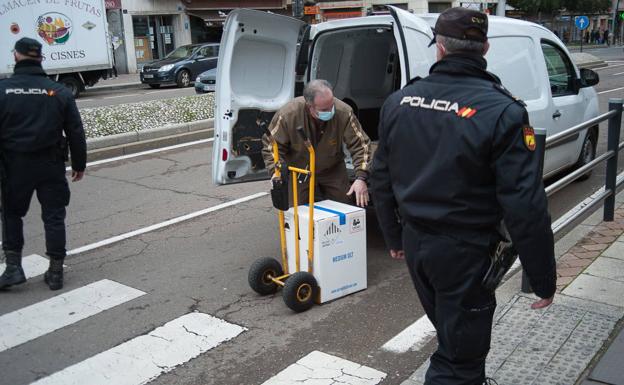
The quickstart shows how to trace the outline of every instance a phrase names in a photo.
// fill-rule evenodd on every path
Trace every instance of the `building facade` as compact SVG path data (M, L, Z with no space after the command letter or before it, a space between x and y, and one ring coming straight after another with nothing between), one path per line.
M144 63L162 58L181 45L204 42L220 42L223 23L231 10L238 8L250 8L288 15L293 15L292 0L105 0L111 40L111 48L114 54L115 64L119 73L136 73ZM312 1L307 0L305 10L305 20L312 23L335 19L365 16L370 13L385 12L385 5L392 5L415 13L440 12L450 7L462 6L491 11L498 1L467 0L356 0Z

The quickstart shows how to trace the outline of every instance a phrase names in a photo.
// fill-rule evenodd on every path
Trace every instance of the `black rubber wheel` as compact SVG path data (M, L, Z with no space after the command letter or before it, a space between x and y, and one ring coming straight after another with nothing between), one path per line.
M159 84L149 84L149 88L150 87L154 89L157 89L161 87L161 85Z
M303 312L313 307L315 295L318 289L316 280L313 275L307 272L298 272L291 275L286 282L282 293L285 304L292 310L296 312Z
M184 69L177 74L176 79L176 83L178 87L182 87L182 88L190 86L191 82L191 75L189 71Z
M82 86L81 81L73 77L69 76L70 77L64 77L59 80L59 82L69 89L72 94L74 98L78 97L82 89Z
M580 155L578 160L575 166L575 170L591 162L596 156L596 137L589 132L588 132L583 143ZM592 173L591 170L586 173L577 179L577 181L583 181L589 179Z
M278 289L278 285L269 278L272 277L278 277L283 275L283 270L279 262L272 258L268 257L257 259L250 267L248 275L248 282L251 288L260 295L265 295L274 294Z

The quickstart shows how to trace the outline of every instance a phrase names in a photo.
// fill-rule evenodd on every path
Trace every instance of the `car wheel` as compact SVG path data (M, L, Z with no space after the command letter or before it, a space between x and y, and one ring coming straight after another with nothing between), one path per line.
M77 79L73 77L69 76L70 77L64 77L59 80L59 82L69 89L72 94L72 95L75 99L80 93L81 89L81 82Z
M596 135L593 135L591 131L586 135L579 158L575 166L576 170L577 169L584 166L594 160L596 155ZM592 175L592 171L590 170L579 178L578 177L577 181L581 181L586 180Z
M150 87L154 89L156 89L160 88L161 85L159 84L149 84L149 88Z
M187 87L189 86L191 82L191 78L190 73L188 70L182 70L177 74L176 78L176 82L178 87Z

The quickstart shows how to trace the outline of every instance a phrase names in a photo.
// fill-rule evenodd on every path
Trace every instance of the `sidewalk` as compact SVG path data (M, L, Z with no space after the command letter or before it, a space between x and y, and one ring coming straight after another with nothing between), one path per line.
M543 310L531 310L530 305L537 297L520 292L521 270L517 272L497 290L498 307L494 322L491 347L486 366L486 373L501 385L624 385L624 334L617 335L610 343L610 336L621 328L619 324L624 314L624 193L617 196L615 221L602 223L602 209L597 212L556 243L558 288L553 305ZM403 385L422 385L429 364L427 360Z

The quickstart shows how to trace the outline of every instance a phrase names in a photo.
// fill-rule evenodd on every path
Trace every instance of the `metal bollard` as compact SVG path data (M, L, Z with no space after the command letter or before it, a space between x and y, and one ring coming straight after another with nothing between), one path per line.
M605 191L610 191L609 197L605 200L604 204L603 221L613 221L614 217L616 190L618 155L618 153L623 105L623 99L619 98L611 98L609 101L609 111L616 110L616 114L608 120L608 146L607 151L614 151L614 156L607 160L606 174Z
M536 151L539 157L539 163L540 175L544 176L543 175L544 163L545 147L547 132L547 130L542 128L534 128L536 144ZM522 276L521 289L522 293L532 293L533 291L530 285L526 272L523 270Z

